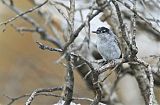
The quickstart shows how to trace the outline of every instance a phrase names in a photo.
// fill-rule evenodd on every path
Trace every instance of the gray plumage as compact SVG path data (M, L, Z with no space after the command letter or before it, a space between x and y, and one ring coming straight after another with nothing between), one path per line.
M103 27L101 27L97 29L98 30L93 32L96 33L97 33L97 48L100 54L103 58L106 62L107 61L120 58L121 54L121 52L118 42L117 37L112 31L107 28Z

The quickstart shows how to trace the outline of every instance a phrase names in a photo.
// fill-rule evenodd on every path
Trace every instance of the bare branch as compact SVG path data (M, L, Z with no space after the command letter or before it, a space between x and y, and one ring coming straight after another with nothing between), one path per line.
M65 79L64 95L63 97L65 102L64 105L70 105L70 104L72 100L73 95L74 81L73 67L72 56L71 58L71 54L69 51L65 53L65 58L67 62L66 74ZM69 17L70 23L71 21L70 28L72 30L69 30L69 35L70 33L71 35L74 30L74 18L75 4L75 0L70 0L70 6Z
M55 1L49 1L50 4L55 5L57 4L62 6L66 8L67 11L69 11L69 7L67 6L63 3Z
M72 24L68 17L66 16L64 12L55 5L54 5L57 10L63 17L67 22L69 26L69 28L71 28L71 24Z
M150 83L149 84L150 87L149 88L150 92L149 95L150 93L149 98L149 105L156 105L157 103L155 99L154 90L153 91L154 85L154 81L151 68L152 67L148 66L149 78Z
M130 10L135 14L141 19L144 21L145 21L145 22L148 26L152 27L152 29L159 33L160 33L160 31L157 27L153 26L153 24L145 18L142 16L136 11L130 7L130 5L120 0L116 0L119 2L129 9Z
M119 21L122 34L122 35L128 46L130 45L129 39L128 38L126 34L125 25L123 22L123 20L119 6L117 2L115 1L117 0L112 0L113 3L116 9L117 14Z
M9 19L4 22L0 23L0 27L2 25L6 25L11 22L24 15L30 13L39 8L46 4L48 1L49 0L44 1L42 4L41 4L30 9L17 15L16 16L11 18L12 19ZM3 0L3 4L4 3L6 2ZM12 5L14 3L11 3L11 7Z
M48 46L46 46L39 42L35 42L39 45L39 48L43 49L41 50L46 50L53 51L62 52L62 49L54 48L52 48Z
M34 99L37 94L40 93L45 92L49 92L58 91L64 89L61 87L55 87L53 88L41 88L37 89L34 91L32 93L26 102L25 105L31 105L31 103Z
M45 29L44 29L34 20L26 14L20 16L23 18L23 19L31 24L33 24L31 25L35 28L36 32L40 34L42 40L47 40L47 41L52 43L59 47L59 48L63 48L62 45L62 43L57 39L47 33ZM23 13L25 13L21 11L13 5L14 6L7 4L4 0L3 2L4 4L12 10L19 15Z

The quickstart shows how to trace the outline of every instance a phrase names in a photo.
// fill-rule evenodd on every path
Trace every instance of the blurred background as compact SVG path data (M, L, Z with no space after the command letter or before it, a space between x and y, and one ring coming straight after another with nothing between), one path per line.
M35 41L39 41L51 46L51 47L55 47L51 44L41 40L38 35L34 33L30 33L26 32L22 33L17 32L14 28L9 25L5 26L7 27L1 26L0 29L0 105L5 105L11 101L5 96L15 97L20 96L24 94L31 93L34 89L41 88L49 87L62 86L64 83L65 67L60 64L56 64L55 61L61 56L55 52L51 52L39 49ZM117 90L121 97L121 101L126 105L142 105L143 101L139 91L137 91L138 87L135 78L128 75L122 79L118 85ZM136 37L137 45L139 50L138 55L140 57L144 57L150 55L160 55L160 37L153 36L148 33L142 31L138 32L138 36ZM88 97L93 98L94 96L92 92L87 87L83 80L75 70L75 88L74 96L81 97ZM0 23L16 15L15 13L0 2ZM40 96L34 100L34 105L50 105L57 102L59 98L52 97ZM31 3L27 0L23 0L23 2L19 0L14 0L15 5L20 8L24 11L32 7ZM98 26L105 25L107 24L100 22L99 17L95 17L97 18L91 22L91 30L95 30ZM27 27L31 26L20 18L14 21L14 25L23 27ZM40 24L46 23L40 19L36 13L31 13L30 16L37 20ZM24 104L27 98L23 98L15 102L13 105L20 105ZM156 86L155 90L157 94L156 94L160 99L160 89ZM81 105L89 105L86 101ZM134 97L138 95L140 97ZM3 32L4 27L5 31ZM41 98L43 97L43 101ZM93 38L94 40L94 35ZM151 62L153 61L148 61Z
M30 93L35 89L40 88L62 86L64 83L65 67L60 64L56 64L55 61L59 59L60 55L58 53L54 52L44 51L40 49L36 43L36 41L41 41L38 35L36 34L27 33L23 33L21 34L13 28L9 24L4 32L2 32L4 27L0 27L0 103L1 105L5 105L11 101L4 96L5 95L12 97L15 97L20 96L24 94ZM84 96L93 97L92 92L88 90L85 84L81 78L77 73L75 70L75 73L75 96L84 97ZM16 15L13 12L0 2L0 22L1 22L10 18ZM34 105L50 105L58 101L58 97L57 100L53 97L47 97L43 96L36 99L38 100L34 102ZM15 4L23 10L27 10L33 6L27 1L29 0L23 0L23 2L19 2L19 0L14 0ZM29 26L26 22L19 18L14 22L12 22L16 25L24 27ZM13 105L20 105L24 104L27 98L26 98L15 102ZM33 15L34 13L30 15L32 15L38 21L43 23L38 17L38 15ZM51 45L51 47L55 47L52 44ZM44 100L40 100L40 98L43 98ZM76 87L81 87L79 88Z

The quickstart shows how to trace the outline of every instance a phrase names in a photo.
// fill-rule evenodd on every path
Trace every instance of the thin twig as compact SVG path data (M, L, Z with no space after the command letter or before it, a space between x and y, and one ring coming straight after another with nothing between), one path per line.
M118 65L117 65L112 69L110 71L108 75L100 81L98 82L104 82L113 72L114 71L115 71L120 64Z
M122 4L134 13L142 20L149 26L154 30L159 33L160 33L160 30L156 27L154 27L152 23L138 13L138 12L131 8L131 6L125 2L124 2L120 0L116 0Z
M154 81L151 67L149 66L148 65L149 78L149 91L150 89L149 94L149 105L158 105L158 104L155 98L154 89Z
M117 14L119 21L122 34L122 35L128 46L130 45L130 42L126 34L125 25L123 21L123 20L119 6L117 2L115 1L117 0L112 0L112 2L114 5L116 9Z
M86 37L88 44L88 48L89 46L90 41L89 43L90 40L90 23L89 19L90 17L93 13L94 9L93 10L95 3L95 1L93 1L90 11L87 16L86 18L85 25L86 23L85 27L86 25L87 35L87 39Z
M31 94L26 94L16 97L12 97L5 95L4 96L8 98L10 100L12 100L6 105L11 105L12 104L16 101L23 98L31 96ZM48 96L59 97L61 98L63 96L52 93L37 93L36 96L40 96L40 95L44 96ZM88 101L93 102L93 99L85 97L73 97L72 100L84 100ZM101 102L100 104L102 104Z
M36 29L32 28L19 27L18 27L13 24L11 24L12 27L16 30L18 30L16 31L21 33L24 32L36 32Z
M70 104L72 100L73 94L74 80L73 67L72 66L71 57L70 53L66 53L65 60L66 58L67 64L66 73L65 80L64 95L63 97L65 101L64 105L70 105Z
M31 105L31 103L34 99L35 97L38 93L47 92L51 92L61 90L64 88L60 87L55 87L53 88L41 88L34 90L26 102L25 105Z
M63 95L65 101L64 105L70 105L70 104L72 100L73 95L74 81L73 67L71 54L68 50L65 54L65 58L67 62L66 74L65 79L64 95L64 97ZM70 26L69 30L70 28L69 32L70 36L73 32L74 30L74 15L75 11L74 13L75 9L75 0L70 0L70 4L69 17L69 21L71 22Z
M137 48L135 39L136 37L136 14L134 13L133 17L131 23L132 21L132 29L131 27L132 31L131 44L133 46L130 46L131 50L131 54L132 52L131 57L133 60L134 58L138 52L138 48ZM136 0L134 1L133 10L136 11Z
M39 8L46 4L48 1L49 0L44 1L43 3L32 8L27 10L27 11L21 13L17 15L16 16L9 19L1 23L0 22L0 26L3 25L8 25L6 24L10 23L20 17L26 14L30 13ZM3 1L4 3L4 0Z
M10 101L11 100L7 105L11 105L16 101L22 98L30 96L30 94L26 94L18 97L13 97L15 98L5 95L3 96L7 97Z
M56 48L52 48L48 46L46 46L43 44L37 41L36 43L40 46L38 47L42 49L42 50L46 50L53 51L62 52L62 49Z
M100 74L106 71L111 68L113 68L125 62L127 62L123 59L117 59L117 61L114 60L108 63L103 66L102 66L96 70L99 74Z
M69 11L69 7L64 4L65 3L54 1L49 1L49 3L53 5L57 5L57 4L62 6L66 8L67 11Z
M35 29L38 34L39 32L39 36L40 35L42 40L47 40L47 41L52 43L60 48L63 48L62 43L58 40L52 36L47 33L45 29L44 29L32 18L26 14L25 14L21 16L24 20L31 24ZM21 9L19 9L13 5L10 5L8 4L3 0L3 4L4 4L12 10L19 15L23 13L25 13L19 10Z
M67 22L69 26L70 29L72 23L71 22L67 16L66 16L64 12L55 5L54 6L57 10L63 17Z

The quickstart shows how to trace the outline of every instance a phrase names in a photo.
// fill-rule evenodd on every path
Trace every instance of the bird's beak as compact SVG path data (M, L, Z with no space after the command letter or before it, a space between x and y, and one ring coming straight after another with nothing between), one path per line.
M97 33L97 31L92 31L92 33Z

